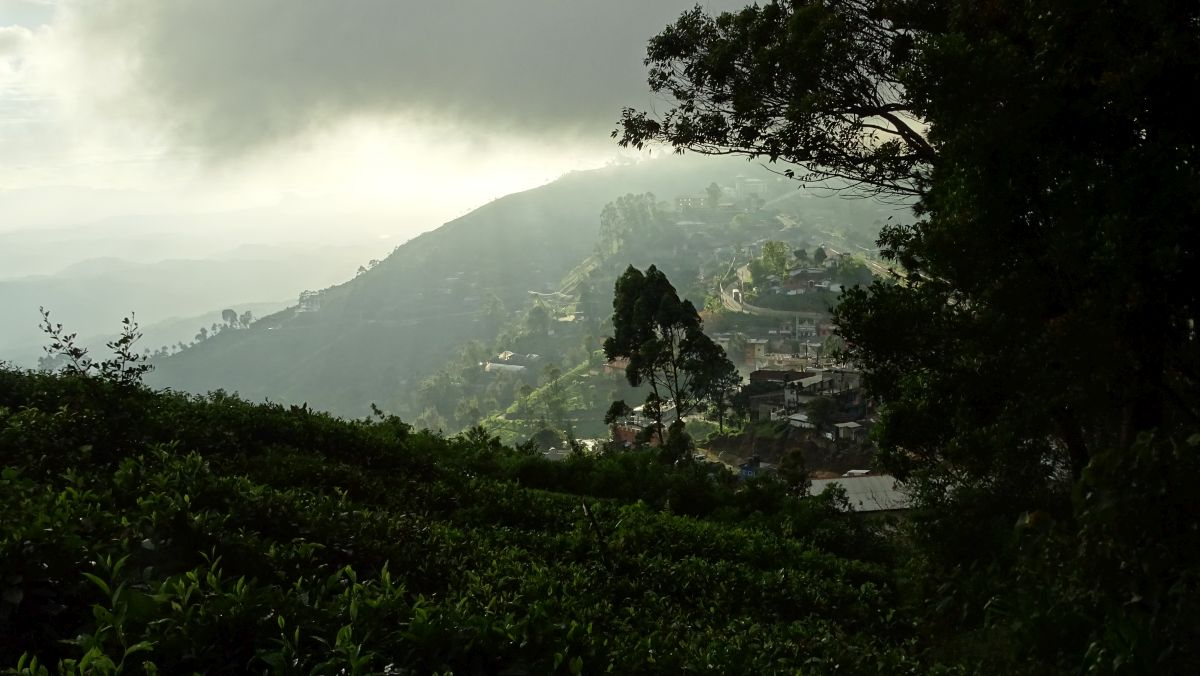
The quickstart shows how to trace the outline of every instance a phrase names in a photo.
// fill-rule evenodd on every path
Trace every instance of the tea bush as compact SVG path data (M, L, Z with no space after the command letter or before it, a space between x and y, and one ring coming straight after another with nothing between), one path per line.
M647 455L599 456L552 463L500 444L479 431L452 438L413 430L393 417L349 422L300 407L249 403L220 392L204 397L155 392L86 375L54 375L0 369L0 661L13 673L713 673L927 673L912 627L897 618L892 580L876 546L859 558L826 543L871 542L870 532L825 500L746 503L733 482L703 465L666 468Z

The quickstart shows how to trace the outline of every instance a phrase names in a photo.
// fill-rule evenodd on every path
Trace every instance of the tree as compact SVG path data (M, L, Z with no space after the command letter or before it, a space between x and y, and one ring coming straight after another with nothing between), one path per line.
M565 446L565 440L561 433L543 424L540 429L527 441L541 451L547 451L553 448L559 448Z
M764 243L762 249L762 260L763 264L767 270L778 277L781 281L787 278L789 266L788 263L788 246L783 242L771 240Z
M652 192L643 194L627 194L606 205L600 214L600 253L605 256L616 254L637 242L652 239L660 233L664 226L663 215Z
M429 406L417 417L414 423L417 428L427 430L433 432L442 432L448 428L447 422L436 407Z
M720 355L713 354L708 360L702 362L702 368L697 378L697 388L705 401L710 404L717 418L720 433L724 433L724 424L727 412L733 407L733 399L741 384L741 377L733 363L725 355L723 349L714 344L717 350L721 351Z
M615 284L612 320L614 335L605 340L604 351L608 359L629 358L626 376L631 386L649 385L650 391L645 405L661 436L665 430L662 424L661 405L666 402L674 406L675 419L680 420L702 402L726 368L733 369L722 349L703 333L699 315L690 301L680 299L665 275L654 266L650 266L644 274L631 265Z
M719 205L723 190L717 183L714 182L709 184L706 189L706 203L709 209L715 210Z
M847 258L840 261L835 271L834 278L841 284L846 287L859 285L863 286L867 286L874 280L874 276L870 269L862 262L854 259Z
M710 295L706 295L704 303L704 312L711 316L719 314L724 308L724 306L721 300L718 296Z
M824 248L819 246L816 249L813 254L813 262L818 266L822 265L827 259L828 255Z
M240 324L245 328L249 328L253 321L253 315L252 311L248 310L240 314L239 320Z
M614 132L621 145L640 148L652 141L707 154L741 154L793 165L783 173L811 180L839 179L866 191L896 195L919 195L928 181L937 152L922 133L922 109L907 95L910 78L921 65L917 48L921 32L942 18L909 3L891 3L880 0L833 0L774 2L712 17L697 7L650 41L646 60L650 90L676 104L659 119L632 109L623 110L620 129Z
M527 332L532 335L539 336L544 336L548 334L550 325L551 317L549 312L545 306L540 302L536 302L527 312L525 324Z
M682 420L677 419L668 427L668 432L659 449L659 458L664 464L677 465L691 460L695 447L694 441L686 431L685 424Z
M1200 84L1200 4L1170 1L1081 3L1053 0L1007 3L796 0L710 17L695 9L650 42L650 87L676 103L660 120L626 109L618 135L625 146L657 141L700 152L745 154L798 165L798 178L842 178L853 188L912 199L913 218L886 225L880 235L881 255L904 270L902 279L847 290L835 312L847 356L862 366L866 385L883 403L876 435L884 465L914 487L919 500L945 516L929 553L950 568L1005 547L1015 514L1043 511L1061 516L1069 553L1111 543L1084 528L1090 481L1151 443L1182 449L1200 425L1200 180L1200 134L1192 120L1191 94ZM1080 572L1079 585L1096 600L1094 627L1125 621L1131 590L1152 631L1145 640L1123 644L1099 632L1078 638L1078 649L1113 660L1100 671L1169 653L1183 665L1197 651L1184 626L1157 623L1173 605L1161 591L1195 573L1194 561L1108 587ZM1166 518L1178 518L1181 496L1133 482L1111 488L1111 506L1153 494ZM1124 545L1133 545L1148 528L1128 528ZM1089 571L1093 562L1077 559L1060 570ZM1125 559L1108 571L1141 569L1139 562ZM1006 535L985 544L977 536L986 530ZM1072 482L1084 497L1068 501Z
M828 428L833 422L837 413L838 407L836 400L826 397L817 397L808 403L806 410L809 421L819 430L823 428Z
M498 333L507 315L507 307L501 298L492 291L488 291L482 302L482 310L483 316L489 328L489 333L493 334Z
M622 418L627 417L633 414L633 410L622 400L613 400L605 414L603 421L606 425L612 425Z
M455 407L454 418L459 426L463 429L477 425L484 416L480 410L478 400L474 398L465 398L459 400Z
M227 326L234 327L238 320L238 315L236 311L232 309L226 309L222 311L221 316Z
M117 337L105 343L111 353L111 357L97 362L88 354L88 349L75 344L76 334L66 332L62 324L51 322L49 311L40 306L42 321L39 327L49 340L49 345L42 348L46 355L39 360L39 369L48 370L60 369L63 373L90 378L97 378L124 387L132 387L140 384L143 376L154 368L146 362L147 356L136 352L135 343L143 337L133 313L121 320L121 330Z
M792 494L800 496L807 495L811 483L810 478L802 452L797 449L786 453L781 460L779 466L779 475Z
M547 419L556 425L557 429L564 431L569 437L573 436L573 430L567 417L567 403L562 380L562 370L554 364L548 364L542 369L543 394L542 398Z
M764 286L766 283L766 279L770 272L767 267L759 257L749 262L747 266L750 273L751 281L755 286Z

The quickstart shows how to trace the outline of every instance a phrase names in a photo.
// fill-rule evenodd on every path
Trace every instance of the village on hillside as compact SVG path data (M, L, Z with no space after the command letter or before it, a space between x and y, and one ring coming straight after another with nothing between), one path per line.
M843 289L895 277L879 258L873 238L891 212L888 207L800 193L790 181L735 176L665 200L649 193L619 195L601 211L592 253L574 263L565 276L550 272L554 251L538 251L521 274L530 288L505 285L512 271L492 259L461 259L449 270L425 259L421 286L374 291L389 294L340 304L336 315L383 329L451 317L469 324L477 338L458 344L452 359L430 364L419 382L400 381L395 399L378 402L384 410L402 411L416 426L451 434L480 426L509 444L529 444L550 458L655 445L659 443L640 407L648 391L628 384L623 359L607 360L601 346L612 330L614 281L627 269L656 266L699 312L705 334L725 351L742 381L725 406L682 415L698 461L709 462L746 480L778 474L781 467L801 468L812 493L819 493L830 480L873 488L853 500L862 511L893 509L904 500L872 471L874 407L853 364L842 363L831 311ZM304 291L293 308L254 324L259 330L311 331L329 321L328 291ZM632 414L605 425L606 410L617 400L631 403ZM359 272L364 281L387 266L372 260Z
M521 319L526 328L479 362L479 369L495 383L507 379L519 380L518 395L506 410L487 421L490 429L520 430L509 438L536 441L547 458L563 458L574 452L616 451L661 443L641 405L605 428L598 425L605 407L617 398L634 403L646 396L625 381L626 359L607 360L598 346L609 329L610 304L597 300L628 258L637 266L637 251L655 250L655 264L667 271L682 296L703 300L702 316L707 334L721 347L737 369L742 381L728 411L709 410L684 417L699 460L719 464L744 479L777 474L781 465L802 466L812 495L822 492L834 480L846 488L852 507L861 511L895 510L906 503L890 479L871 471L874 448L869 438L876 410L854 365L841 363L830 310L844 287L867 284L887 271L869 248L820 222L768 204L787 201L788 193L771 195L768 182L739 178L733 186L710 185L704 195L677 195L669 206L626 195L603 220L599 252L557 288L530 292L532 305ZM588 350L568 350L579 362L573 369L561 359L564 345L577 346L582 340Z

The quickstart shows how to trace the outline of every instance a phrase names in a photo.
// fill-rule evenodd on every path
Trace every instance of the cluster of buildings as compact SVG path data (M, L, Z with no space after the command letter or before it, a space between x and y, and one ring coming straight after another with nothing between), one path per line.
M787 421L788 425L795 428L815 431L825 436L828 440L861 443L867 440L873 408L871 401L865 394L861 386L862 378L860 371L844 367L812 368L801 370L760 369L750 374L749 412L752 420Z
M815 314L807 317L796 316L789 319L781 319L776 328L752 330L741 332L719 332L711 335L712 340L722 347L732 362L744 373L762 369L777 369L794 370L821 365L825 342L833 333L833 326L827 317Z

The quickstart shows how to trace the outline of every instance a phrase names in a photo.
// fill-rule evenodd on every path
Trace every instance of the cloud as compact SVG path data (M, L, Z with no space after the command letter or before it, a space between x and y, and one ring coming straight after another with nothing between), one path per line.
M238 154L356 116L396 117L439 126L456 126L474 134L509 133L528 137L577 135L602 139L612 129L623 105L649 106L643 61L646 40L690 6L693 0L411 0L240 0L234 3L205 0L124 0L73 4L64 13L81 69L101 57L120 83L106 88L113 109L141 111L162 123L177 140L219 153Z
M24 26L12 25L8 26L0 26L0 75L7 73L14 73L19 70L26 54L33 41L33 32Z

